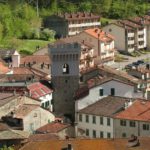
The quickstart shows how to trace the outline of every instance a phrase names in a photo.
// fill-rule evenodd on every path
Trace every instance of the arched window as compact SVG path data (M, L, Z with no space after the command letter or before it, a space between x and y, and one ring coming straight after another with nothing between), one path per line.
M68 64L64 64L63 67L63 74L69 74L69 65Z

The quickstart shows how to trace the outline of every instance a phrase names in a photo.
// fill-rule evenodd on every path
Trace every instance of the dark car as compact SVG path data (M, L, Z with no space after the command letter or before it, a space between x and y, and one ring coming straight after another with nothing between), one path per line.
M137 63L140 64L144 64L144 61L142 60L138 60Z
M140 64L137 62L133 62L132 65L134 66L138 66Z

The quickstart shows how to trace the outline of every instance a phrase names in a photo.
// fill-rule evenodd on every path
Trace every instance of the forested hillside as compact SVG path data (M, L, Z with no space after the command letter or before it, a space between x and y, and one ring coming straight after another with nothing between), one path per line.
M54 37L54 32L47 29L43 30L41 30L42 26L42 21L43 17L44 17L51 14L65 12L71 12L84 11L93 12L98 14L106 18L115 19L125 18L138 15L142 15L146 13L150 8L150 4L149 0L0 0L0 47L6 46L7 47L17 47L17 46L20 41L16 40L17 39L35 39L48 40Z

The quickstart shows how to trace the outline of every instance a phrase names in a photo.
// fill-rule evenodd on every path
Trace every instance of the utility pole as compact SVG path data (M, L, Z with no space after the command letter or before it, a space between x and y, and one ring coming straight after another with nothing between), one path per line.
M37 13L37 17L39 17L39 1L37 0L36 5Z

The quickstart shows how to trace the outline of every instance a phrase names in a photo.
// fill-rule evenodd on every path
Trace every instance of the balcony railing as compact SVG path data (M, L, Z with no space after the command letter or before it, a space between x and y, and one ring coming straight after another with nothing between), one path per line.
M94 22L90 23L84 23L78 24L80 23L76 24L69 24L69 28L76 27L83 27L94 26L98 26L99 25L100 27L100 22Z

